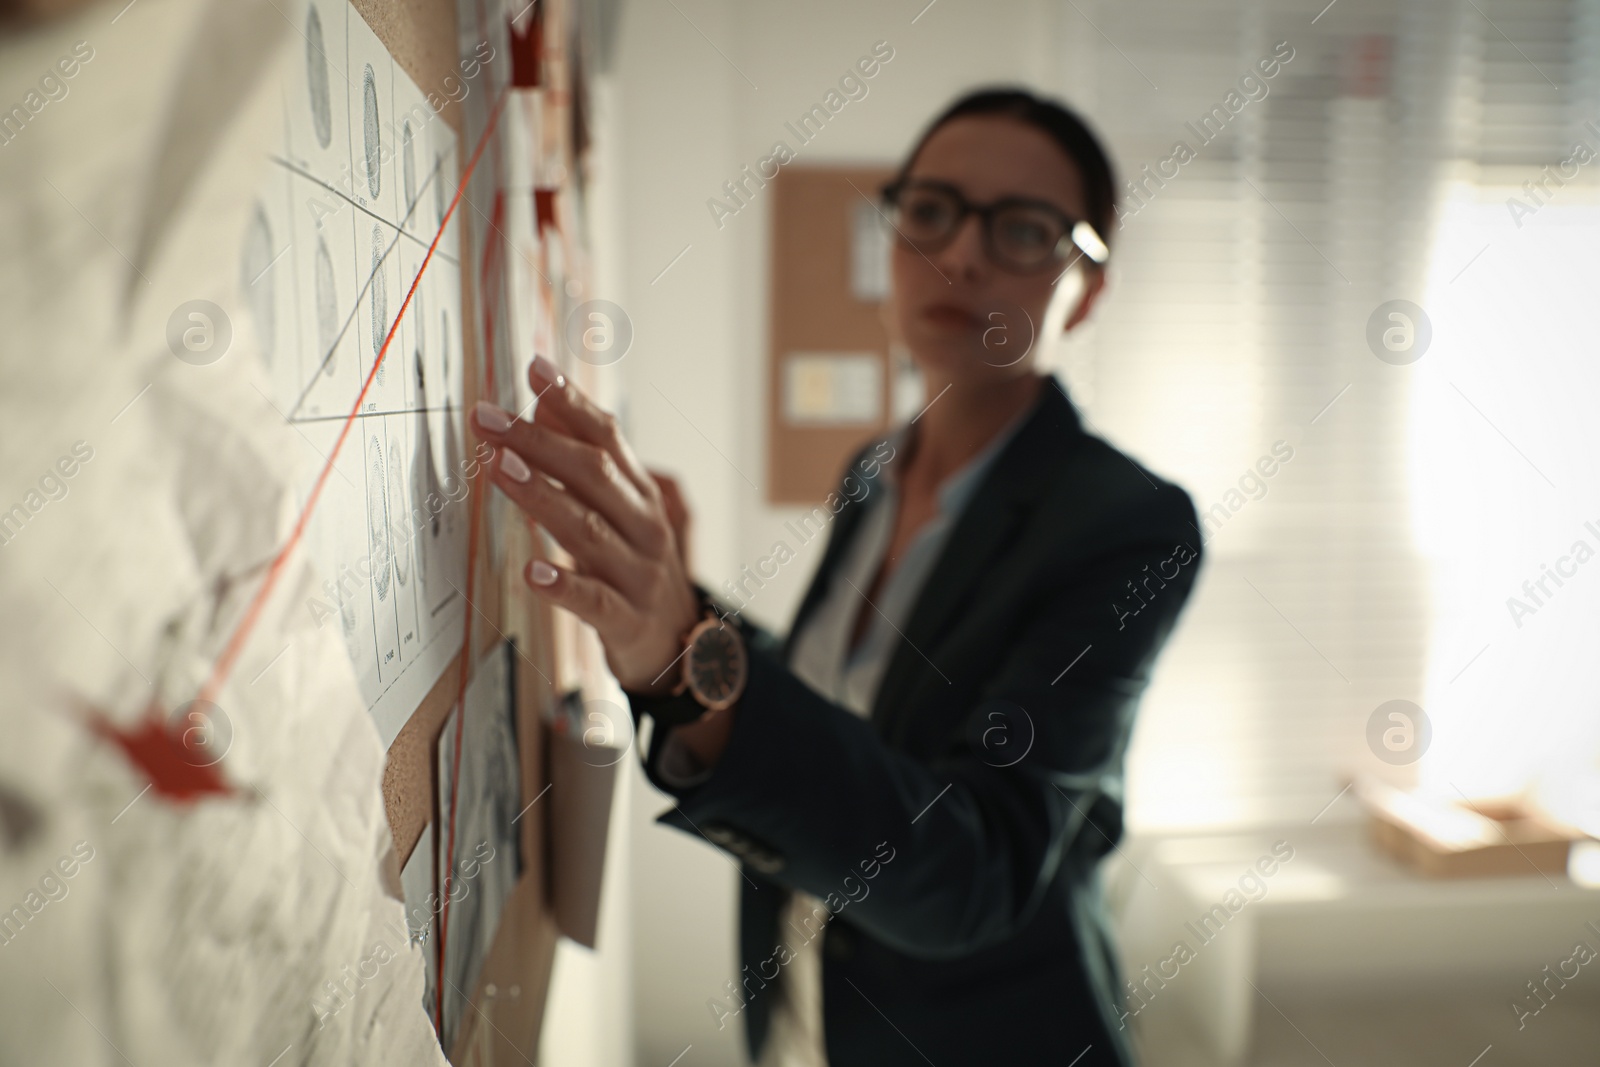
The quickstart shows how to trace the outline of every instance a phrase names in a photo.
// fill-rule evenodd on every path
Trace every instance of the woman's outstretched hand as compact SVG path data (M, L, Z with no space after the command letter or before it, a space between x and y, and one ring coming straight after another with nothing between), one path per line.
M576 560L576 569L559 568L537 559L524 570L529 585L594 627L605 649L609 666L625 690L642 693L665 693L676 684L683 637L699 618L699 604L687 572L680 531L687 532L688 514L673 484L670 498L623 439L614 416L596 407L543 356L530 366L529 381L539 398L532 421L523 421L488 403L477 404L473 420L476 432L497 449L491 477L523 512L546 529Z
M669 475L652 469L649 474L661 492L667 518L673 529L686 573L692 572L692 558L690 537L691 517L684 494L676 479Z

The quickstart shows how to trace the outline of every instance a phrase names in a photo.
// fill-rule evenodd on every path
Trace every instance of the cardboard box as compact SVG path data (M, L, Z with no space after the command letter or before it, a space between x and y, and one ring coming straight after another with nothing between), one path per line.
M1370 815L1369 831L1372 841L1381 850L1425 877L1490 877L1540 874L1565 878L1571 843L1582 836L1549 820L1519 799L1469 802L1429 796L1376 783L1363 783L1358 791Z

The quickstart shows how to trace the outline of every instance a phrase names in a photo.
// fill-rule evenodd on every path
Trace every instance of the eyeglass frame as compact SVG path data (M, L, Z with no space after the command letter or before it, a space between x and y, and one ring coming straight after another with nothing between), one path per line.
M895 226L896 232L912 247L920 251L940 252L952 242L969 215L978 215L986 255L992 264L1011 273L1027 274L1039 272L1049 266L1053 258L1067 258L1060 253L1063 242L1075 248L1095 266L1103 268L1109 259L1109 249L1092 224L1085 220L1075 218L1047 201L1021 197L1004 197L986 204L973 203L953 184L936 180L904 177L885 184L879 191L885 206L897 208L899 196L910 186L928 187L947 193L954 198L959 212L949 234L934 246L919 246ZM1051 255L1033 266L1020 266L1003 260L995 250L993 217L1004 208L1020 207L1043 210L1062 222L1062 235Z

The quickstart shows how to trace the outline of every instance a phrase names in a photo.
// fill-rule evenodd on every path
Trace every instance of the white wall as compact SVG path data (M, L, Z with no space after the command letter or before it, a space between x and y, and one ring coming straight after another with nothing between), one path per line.
M715 587L768 550L783 520L800 510L770 508L764 501L768 205L760 197L718 228L705 203L746 164L754 165L779 137L796 146L783 124L810 108L880 39L894 47L894 57L869 84L868 96L848 104L799 154L794 164L897 161L928 119L961 91L978 84L1023 81L1049 90L1055 78L1059 16L1044 4L1025 0L966 6L943 0L920 14L922 3L737 4L721 0L634 1L625 7L617 67L614 134L620 139L622 260L615 293L602 293L627 308L636 331L634 347L623 363L628 435L646 461L683 479L695 514L694 548L698 577ZM711 846L648 822L669 804L634 771L631 871L636 1063L665 1066L692 1044L683 1066L742 1063L742 1033L734 1024L718 1032L706 1004L736 972L734 941L737 873L729 861ZM784 628L818 560L783 572L750 607L751 617Z

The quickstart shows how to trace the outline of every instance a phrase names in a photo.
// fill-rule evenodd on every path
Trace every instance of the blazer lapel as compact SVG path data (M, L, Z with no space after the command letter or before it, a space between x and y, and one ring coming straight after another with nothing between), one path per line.
M925 676L941 681L936 669L922 655L935 645L972 586L988 571L994 557L1011 541L1034 500L1083 431L1079 417L1059 381L1053 375L1046 378L1038 405L1000 454L962 512L930 574L919 593L901 640L892 654L874 702L872 720L886 738L893 720L905 705L912 684ZM827 593L833 574L867 510L853 502L837 515L824 555L784 639L782 651L785 663L791 657L795 638ZM860 502L869 500L882 481L882 468L871 478L859 474L867 488Z
M1012 541L1020 524L1082 430L1079 417L1054 375L1047 377L1038 406L1001 453L962 512L920 592L877 691L872 717L882 736L889 737L915 681L943 682L940 665L924 658L942 636L972 587L989 571L994 558Z

